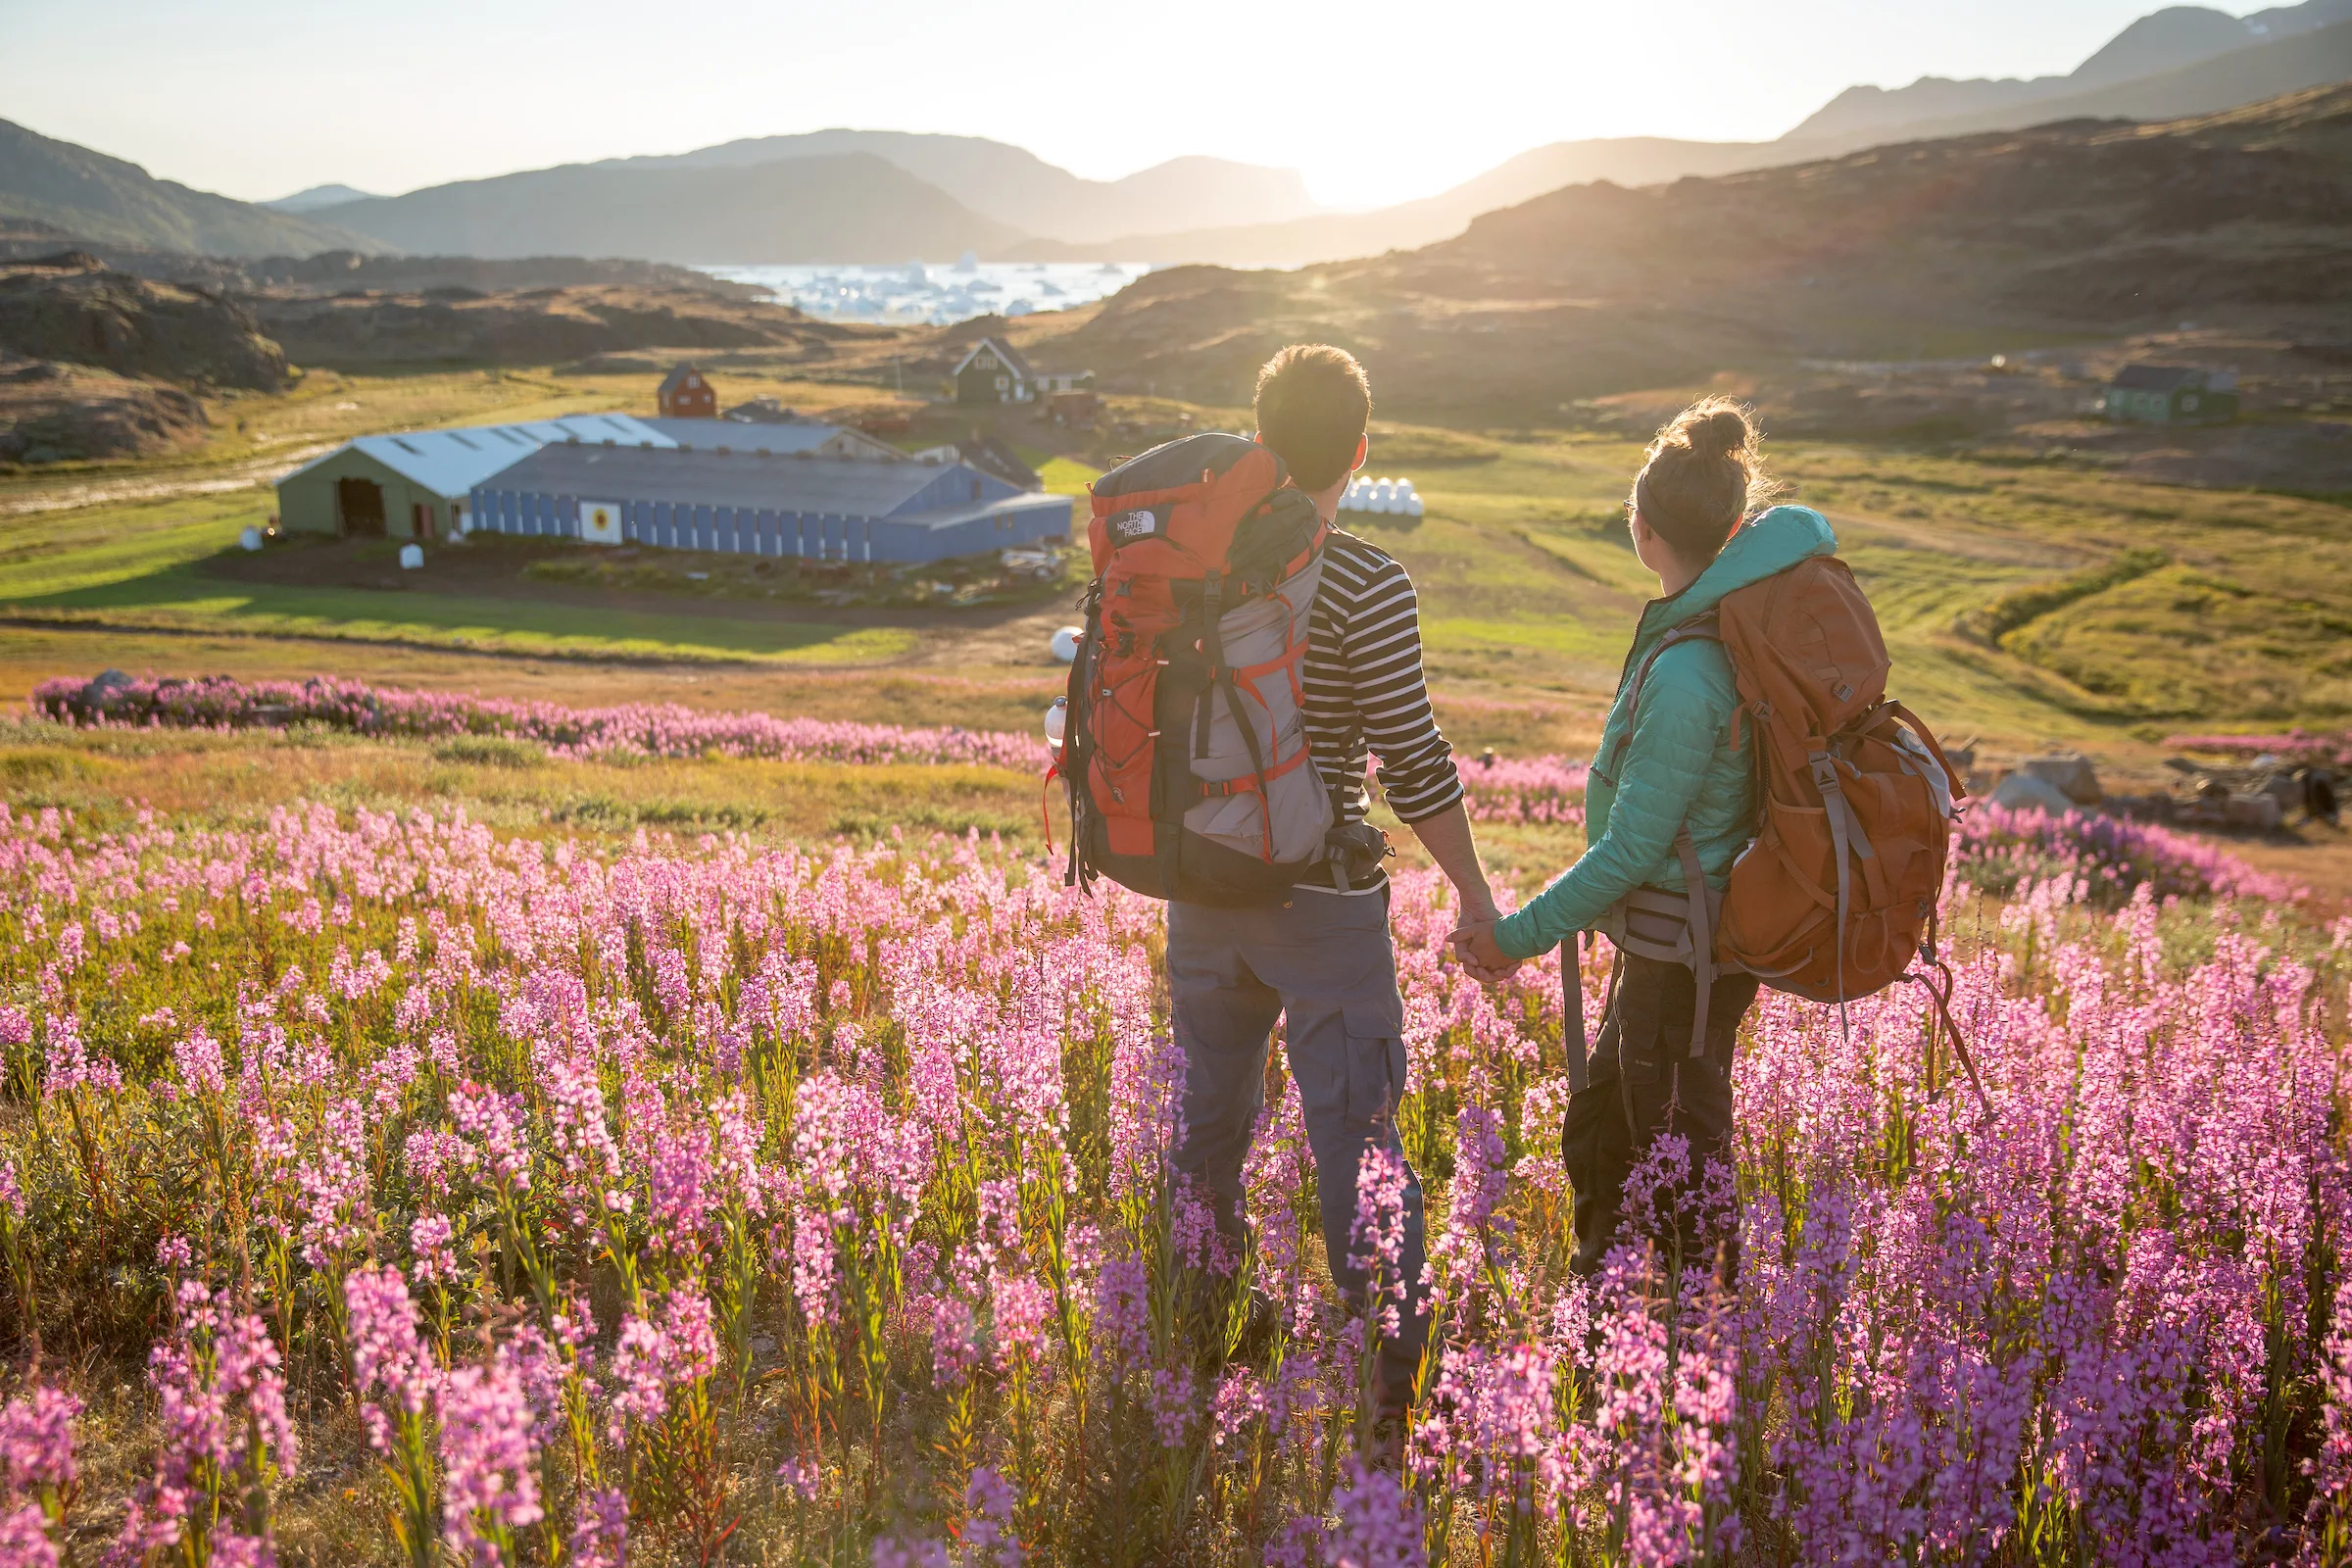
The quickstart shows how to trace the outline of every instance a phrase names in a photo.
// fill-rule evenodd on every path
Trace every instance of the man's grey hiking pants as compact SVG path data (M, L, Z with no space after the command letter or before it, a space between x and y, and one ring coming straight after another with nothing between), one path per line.
M1349 897L1298 890L1288 905L1239 909L1170 905L1167 955L1175 1037L1185 1059L1184 1133L1174 1164L1205 1187L1221 1232L1238 1242L1243 1230L1243 1166L1262 1104L1271 1029L1283 1017L1289 1069L1297 1084L1316 1168L1321 1221L1332 1276L1351 1304L1360 1300L1366 1272L1350 1262L1359 1160L1375 1143L1402 1154L1395 1114L1407 1075L1386 888ZM1412 1291L1399 1341L1385 1348L1384 1403L1396 1406L1406 1398L1426 1334L1422 1197L1417 1177L1406 1167L1401 1276Z

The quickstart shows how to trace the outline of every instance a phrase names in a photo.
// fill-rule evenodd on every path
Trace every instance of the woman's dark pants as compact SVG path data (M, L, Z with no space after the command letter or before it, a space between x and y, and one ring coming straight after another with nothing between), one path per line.
M1661 1133L1680 1134L1690 1141L1692 1183L1710 1162L1734 1159L1732 1069L1738 1029L1756 997L1759 982L1750 974L1718 975L1711 990L1706 1049L1702 1056L1690 1055L1695 986L1689 967L1624 953L1611 1003L1595 1044L1587 1087L1572 1097L1564 1121L1561 1152L1573 1190L1578 1274L1594 1275L1620 1234L1626 1180ZM1714 1267L1729 1281L1737 1273L1737 1233L1715 1238L1699 1221L1686 1190L1683 1208L1671 1221L1683 1241L1686 1264ZM1699 1249L1721 1243L1721 1254L1701 1263ZM1652 1224L1662 1237L1669 1216L1661 1211ZM1674 1202L1667 1194L1657 1200L1662 1211Z

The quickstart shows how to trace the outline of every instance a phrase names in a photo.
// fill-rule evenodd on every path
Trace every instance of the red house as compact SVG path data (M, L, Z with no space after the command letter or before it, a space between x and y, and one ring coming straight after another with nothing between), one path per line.
M716 418L718 415L715 391L693 365L682 365L673 368L664 378L657 391L658 415L664 417L694 417Z

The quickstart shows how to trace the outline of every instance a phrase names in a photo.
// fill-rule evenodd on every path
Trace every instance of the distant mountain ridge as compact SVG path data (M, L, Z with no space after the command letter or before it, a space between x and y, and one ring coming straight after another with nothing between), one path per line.
M328 183L308 188L278 199L255 204L281 213L306 214L356 201L375 199L375 193L364 191L346 184Z
M1443 193L1372 212L1318 212L1298 172L1208 158L1180 158L1115 180L1088 180L1017 147L980 137L846 129L746 139L688 152L527 171L381 197L327 184L256 206L153 178L136 166L0 122L0 218L38 222L93 244L237 258L390 251L510 259L565 254L688 265L940 260L968 251L1003 260L1099 260L1288 266L1419 248L1460 233L1479 216L1594 180L1631 188L1839 157L1859 149L2080 119L2175 120L2352 77L2352 0L2307 0L2240 19L2204 7L2177 4L2139 18L2066 75L1991 82L1924 77L1901 89L1849 88L1786 135L1770 142L1698 142L1660 137L1594 138L1533 148Z
M1161 232L1216 224L1270 222L1302 218L1320 211L1298 172L1202 157L1178 158L1109 182L1085 179L1019 147L979 137L838 128L807 133L745 139L676 155L609 160L595 167L633 170L742 167L780 160L860 153L875 155L946 192L963 206L1031 236L1072 242L1103 240L1149 228Z
M969 210L941 190L870 152L775 160L742 167L635 168L624 165L574 165L443 185L331 208L336 222L400 250L496 259L564 254L678 263L892 262L1003 248L1020 239L1018 230Z
M1951 330L2048 341L2054 333L2144 331L2187 318L2322 343L2342 342L2352 309L2339 280L2352 269L2352 82L2167 123L2120 125L2082 122L1873 148L1833 160L1629 189L1605 183L1571 186L1479 218L1463 235L1423 249L1284 271L1174 266L1143 276L1060 331L1039 318L1029 351L1094 368L1102 388L1208 400L1228 398L1283 341L1334 342L1364 357L1397 416L1490 411L1497 419L1640 387L1674 387L1728 364L1768 360L1922 358L1922 340Z
M78 238L106 243L230 256L315 253L338 248L370 252L384 248L381 242L292 214L283 214L154 177L137 165L43 135L10 122L0 120L0 216L53 225Z
M1026 245L1017 259L1149 259L1160 263L1201 262L1228 266L1298 265L1418 248L1460 233L1473 218L1565 187L1604 180L1629 187L1811 162L1876 146L2085 119L2172 120L2217 113L2237 106L2352 77L2352 0L2311 0L2241 21L2222 13L2180 6L2154 15L2177 19L2149 29L2136 22L2071 75L2022 83L1952 82L1930 77L1892 94L1876 88L1852 88L1788 134L1770 142L1704 142L1643 137L1567 141L1532 149L1443 194L1372 212L1158 236L1140 234L1094 246ZM2236 41L2238 47L2148 75L2107 80L2130 64L2193 54L2196 39ZM1894 99L1942 117L1886 122L1859 107ZM1849 128L1825 135L1818 126L1839 103ZM2183 14L2227 22L2233 32L2178 18Z
M2224 55L2352 20L2352 0L2309 0L2304 4L2272 10L2242 19L2204 6L2170 6L2134 21L2068 74L2026 79L1956 79L1927 75L1902 88L1851 86L1785 135L1783 141L1845 141L1858 134L1998 115L2177 71Z

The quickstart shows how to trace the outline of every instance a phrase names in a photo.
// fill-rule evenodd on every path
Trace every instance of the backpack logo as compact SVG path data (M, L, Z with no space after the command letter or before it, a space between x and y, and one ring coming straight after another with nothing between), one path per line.
M1113 525L1118 533L1129 540L1154 534L1158 528L1158 518L1153 511L1147 509L1140 509L1126 514L1116 518Z

